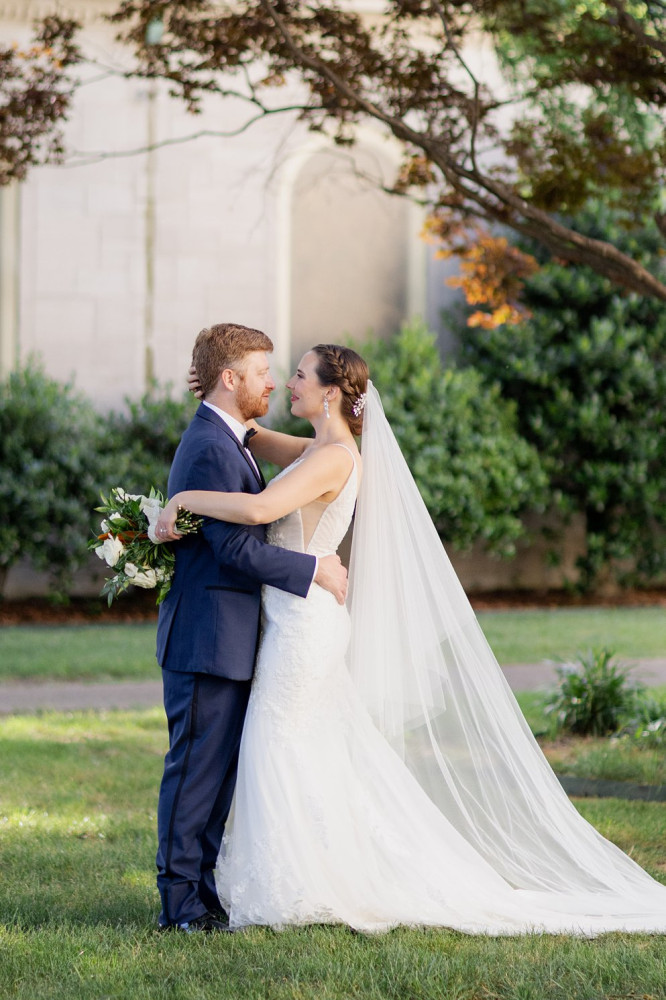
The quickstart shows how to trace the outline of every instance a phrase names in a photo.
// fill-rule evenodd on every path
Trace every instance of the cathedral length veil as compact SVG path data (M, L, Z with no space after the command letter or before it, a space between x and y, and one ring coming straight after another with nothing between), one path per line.
M356 512L350 570L350 604L352 631L348 665L372 719L435 804L464 837L512 886L520 889L580 895L610 893L608 912L634 913L653 908L666 913L666 891L623 852L602 837L577 813L543 756L526 723L455 574L385 416L378 392L368 383L362 438L363 476Z

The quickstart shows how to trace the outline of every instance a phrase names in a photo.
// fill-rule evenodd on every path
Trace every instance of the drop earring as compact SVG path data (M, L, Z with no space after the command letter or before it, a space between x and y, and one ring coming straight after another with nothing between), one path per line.
M324 409L325 415L327 419L330 419L330 416L329 403L328 399L325 395L323 402Z

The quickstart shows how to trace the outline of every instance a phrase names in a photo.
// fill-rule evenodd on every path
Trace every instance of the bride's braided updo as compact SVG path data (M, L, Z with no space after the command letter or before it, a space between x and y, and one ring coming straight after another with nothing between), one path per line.
M363 410L369 372L366 362L351 348L333 344L318 344L311 349L317 357L316 373L323 386L337 386L341 391L341 413L348 423L353 434L360 435L363 422Z

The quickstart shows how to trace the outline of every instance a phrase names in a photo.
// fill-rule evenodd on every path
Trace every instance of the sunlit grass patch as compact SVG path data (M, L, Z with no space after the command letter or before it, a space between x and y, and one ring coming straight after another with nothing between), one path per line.
M617 607L613 608L556 608L545 610L518 610L478 613L479 621L500 664L538 663L544 660L565 659L587 649L598 647L611 648L620 660L630 661L639 658L657 658L666 656L666 615L661 607L638 608Z
M279 933L257 928L232 936L213 937L160 934L155 928L159 907L154 881L156 803L167 730L161 709L147 712L70 713L6 718L0 721L0 983L1 1000L273 1000L616 1000L642 997L663 1000L666 965L663 937L614 934L590 941L564 937L474 938L446 930L401 929L377 936L356 935L341 926L292 929ZM665 882L663 832L666 827L666 805L585 800L577 807L602 831Z
M524 937L516 939L468 938L454 932L403 929L375 937L354 936L342 927L312 927L275 934L259 928L233 937L191 938L148 931L136 926L75 927L66 923L58 929L20 931L14 928L0 935L3 972L0 996L20 1000L62 997L68 1000L135 1000L356 1000L558 1000L661 1000L666 966L662 939L618 934L591 941L561 937Z

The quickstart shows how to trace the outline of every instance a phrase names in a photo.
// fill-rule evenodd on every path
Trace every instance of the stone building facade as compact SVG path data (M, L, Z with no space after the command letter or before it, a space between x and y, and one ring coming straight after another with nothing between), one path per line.
M244 129L249 114L244 102L211 97L200 115L192 116L157 83L124 79L132 55L114 40L114 28L102 19L116 0L58 0L58 10L83 20L81 83L66 129L67 156L63 165L35 168L24 183L0 189L0 377L34 354L53 378L73 381L101 410L120 407L126 396L137 398L153 380L182 384L196 333L204 326L226 320L264 329L275 340L274 375L285 379L305 348L316 342L390 335L405 320L420 316L448 343L440 312L451 296L443 282L450 265L436 259L421 238L422 212L411 202L382 193L372 179L391 180L400 156L395 143L370 126L360 129L356 148L339 150L286 115L276 115ZM524 545L517 559L504 564L478 553L454 560L466 587L557 586L562 571L546 569L539 547ZM35 19L52 11L57 0L0 0L0 42L28 44ZM45 590L45 581L19 566L11 571L5 594L10 598ZM355 7L371 16L379 9L377 0L356 0ZM577 544L566 546L564 572L568 574Z
M0 366L3 373L32 353L40 356L52 377L74 379L104 409L141 392L153 377L161 382L181 380L196 332L214 322L231 320L262 328L275 340L274 373L285 377L305 347L320 341L388 335L409 317L420 315L437 327L444 288L443 268L420 238L422 212L406 200L384 194L365 175L390 180L398 160L397 146L372 128L361 129L356 149L340 151L286 115L276 115L242 130L250 112L241 100L210 98L201 115L192 116L158 84L122 78L132 56L114 40L114 29L102 16L115 5L109 0L61 0L57 8L83 19L81 83L66 130L67 159L63 165L34 169L25 183L0 190ZM26 43L35 18L53 9L53 0L0 0L0 41Z

